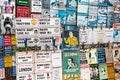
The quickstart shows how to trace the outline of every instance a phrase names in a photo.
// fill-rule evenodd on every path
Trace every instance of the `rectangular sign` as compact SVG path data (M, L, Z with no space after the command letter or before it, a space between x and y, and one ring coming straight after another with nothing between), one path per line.
M33 18L41 18L42 16L42 14L36 14L32 13L31 16Z
M0 57L3 57L4 55L4 47L0 47Z
M16 11L16 17L30 17L30 7L17 6Z
M90 71L89 66L88 64L84 64L80 66L81 76L81 80L90 80L90 72L89 69ZM87 77L86 78L86 76L87 76Z
M4 35L4 46L11 46L12 44L11 39L11 35Z
M11 34L15 34L15 23L14 25L15 21L14 23L15 19L15 15L11 14L1 14L2 19L1 20L1 28L0 26L1 32L0 33L3 34L7 34L5 35Z
M11 5L13 6L2 6L4 5L0 6L0 13L3 13L14 14L14 10L15 6Z
M34 62L33 57L33 52L27 52L29 53L23 52L16 52L16 61L18 64L21 63L29 63Z
M41 13L42 9L42 0L31 0L31 12L40 13Z
M35 80L52 80L52 74L50 73L39 73L35 74Z
M17 5L28 6L30 6L30 0L17 0Z
M45 9L50 9L50 0L42 0L42 8Z
M5 46L4 48L4 52L5 56L11 56L12 54L12 47L10 46Z
M7 67L6 69L5 67L5 77L11 77L12 75L12 68L11 67Z
M12 76L16 76L16 66L12 66Z
M63 54L63 64L62 62L63 66L63 73L66 74L76 74L80 72L80 53L76 51L70 51L72 52L66 51L64 51Z
M34 80L34 74L31 74L27 73L25 74L18 74L17 76L17 80Z
M4 44L4 40L3 35L0 35L0 46L3 46Z
M5 69L4 68L0 68L0 79L6 78L5 77Z
M16 26L18 29L21 28L19 29L24 28L22 29L29 28L33 28L38 26L38 20L33 18L16 18L16 22L15 20L16 24Z
M26 46L32 46L39 45L39 39L37 38L27 38L27 41L28 45ZM19 47L24 47L25 46L24 42L25 38L23 37L24 38L19 38L18 36L17 40L17 44L16 42L18 48Z
M52 67L62 67L62 54L59 50L58 52L52 52ZM59 62L59 63L58 64L58 62Z
M38 51L40 52L35 52L35 62L44 62L51 61L51 51Z
M28 63L30 64L18 64L17 67L17 74L29 73L33 73L34 71L34 66L33 65L35 64L31 63Z
M11 35L11 37L12 45L16 45L16 35Z
M1 57L0 60L0 68L4 68L4 58Z
M51 68L51 62L45 62L43 63L35 63L35 73L50 72L52 71Z
M12 56L5 56L4 58L4 62L7 63L12 62Z
M61 67L59 68L53 68L52 71L52 80L62 80L62 68Z
M63 74L62 80L71 80L69 79L74 80L81 80L80 75L81 74Z

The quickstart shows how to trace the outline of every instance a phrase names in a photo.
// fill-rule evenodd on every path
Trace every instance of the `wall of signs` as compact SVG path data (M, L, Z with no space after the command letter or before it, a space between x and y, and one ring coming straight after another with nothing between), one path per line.
M120 80L120 0L0 0L0 80Z

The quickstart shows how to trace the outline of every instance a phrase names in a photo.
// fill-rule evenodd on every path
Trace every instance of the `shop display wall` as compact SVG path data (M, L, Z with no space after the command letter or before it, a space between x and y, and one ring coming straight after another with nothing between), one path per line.
M120 0L0 0L0 80L119 80L120 78Z

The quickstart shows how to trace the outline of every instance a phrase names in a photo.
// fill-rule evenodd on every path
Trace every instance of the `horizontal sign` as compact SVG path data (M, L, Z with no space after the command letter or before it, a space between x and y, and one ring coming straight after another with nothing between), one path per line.
M60 37L60 28L58 27L54 28L56 27L40 27L42 28L38 28L39 34L41 36L54 36L57 35L55 36L59 35Z
M4 62L7 63L12 62L12 56L5 56L4 58Z
M4 65L4 67L9 68L7 67L12 67L12 65L13 67L12 62L5 62Z
M33 18L16 18L16 26L19 30L19 28L24 28L24 29L28 27L28 28L32 27L33 28L38 26L38 20Z
M52 80L52 78L51 73L37 73L39 74L35 74L35 80Z
M16 16L17 18L20 17L30 17L30 7L17 6L16 12Z
M39 41L37 38L27 38L27 41L28 45L26 46L34 46L39 44L38 40ZM25 45L24 40L25 40L24 36L23 38L19 38L18 36L17 40L17 44L16 42L18 48L19 47L24 47Z
M51 62L45 62L43 63L35 63L35 73L50 72L52 71L51 68Z
M25 74L18 74L17 76L17 80L34 80L34 74L31 74L27 73Z
M28 64L18 64L17 67L17 74L29 73L33 73L34 71L34 66L33 65L35 64L30 63Z
M13 14L14 12L14 6L5 6L1 5L3 6L0 5L0 13L4 13Z
M34 18L41 18L42 16L42 14L33 14L32 12L31 17Z
M19 29L21 28L17 29L16 30L16 36L19 37L24 37L22 36L27 37L28 35L34 36L34 29L32 28L28 28L24 29L26 28L22 29L23 28ZM30 37L31 36L29 36L29 37Z
M29 6L30 4L30 0L17 0L17 5Z
M39 42L40 44L38 45L47 45L45 44L49 45L52 45L53 43L57 45L61 44L60 43L60 38L62 37L58 36L54 36L56 37L40 37L39 39L40 41Z
M23 52L17 52L16 55L16 60L18 64L21 63L29 63L34 62L33 57L33 52L27 52L29 53Z
M35 52L35 62L42 62L51 61L51 51L38 51L40 52Z

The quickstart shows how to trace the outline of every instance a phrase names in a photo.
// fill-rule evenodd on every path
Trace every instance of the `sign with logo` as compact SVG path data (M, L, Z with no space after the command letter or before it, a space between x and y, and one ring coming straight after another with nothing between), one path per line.
M34 80L52 80L52 78L51 73L37 73L36 75L35 73L35 77L36 79Z
M17 80L34 80L34 74L18 74L17 76Z
M33 28L38 26L38 20L33 18L16 18L16 28L28 28L32 27Z

